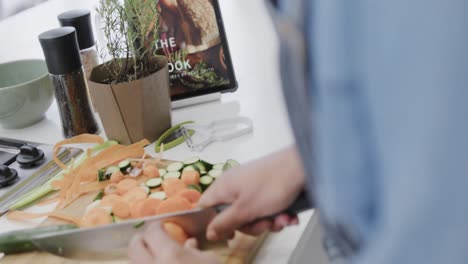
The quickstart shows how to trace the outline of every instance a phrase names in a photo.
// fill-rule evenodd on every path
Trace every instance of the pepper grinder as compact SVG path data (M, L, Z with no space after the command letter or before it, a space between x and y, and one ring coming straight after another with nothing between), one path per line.
M97 134L99 129L91 109L87 91L86 75L85 75L80 57L76 32L75 28L71 27L62 27L45 32L38 36L44 53L49 73L55 89L55 95L59 110L62 123L64 136L67 138L73 137L84 133Z
M99 55L96 48L96 44L93 31L91 20L91 14L89 10L83 9L79 9L75 10L71 10L60 14L58 17L59 22L62 27L70 26L75 28L77 34L78 42L80 53L81 60L84 68L87 80L89 80L91 76L92 70L101 63ZM98 109L93 95L91 90L88 90L88 95L92 104L94 112Z
M100 64L100 60L99 55L96 49L96 45L92 27L91 18L91 14L89 10L83 9L79 9L77 10L73 10L62 13L57 17L62 27L68 27L66 26L74 27L76 30L82 63L84 67L87 78L89 80L93 68Z

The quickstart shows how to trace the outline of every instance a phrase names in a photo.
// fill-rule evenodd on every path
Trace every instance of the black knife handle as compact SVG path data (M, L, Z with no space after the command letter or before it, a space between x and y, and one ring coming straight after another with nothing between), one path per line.
M278 213L268 216L257 219L253 222L257 222L263 220L273 220L278 216L284 214L294 216L300 213L308 210L313 208L312 203L309 202L308 195L306 191L305 190L300 193L296 199L289 207L282 211ZM229 207L231 205L220 205L215 208L218 213L222 212L223 211Z
M308 194L304 189L299 195L296 199L287 209L280 213L273 216L274 217L275 217L282 214L296 215L305 211L312 209L313 207L309 200Z

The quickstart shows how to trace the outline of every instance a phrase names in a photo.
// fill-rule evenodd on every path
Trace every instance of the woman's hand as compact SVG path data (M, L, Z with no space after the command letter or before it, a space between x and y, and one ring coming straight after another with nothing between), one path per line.
M264 220L252 223L254 220L277 213L287 208L295 199L300 192L304 188L305 180L303 169L300 159L295 147L291 147L284 150L248 164L228 171L209 188L202 197L199 204L203 207L211 207L216 205L227 204L231 206L214 218L207 230L207 239L212 240L222 240L232 238L236 229L249 234L258 235L268 230L278 231L287 226L298 223L297 216L281 215L272 221Z
M169 237L169 236L163 229L161 223L156 223L149 226L147 230L142 234L135 236L130 243L128 250L128 254L131 263L140 264L165 264L169 263L174 264L183 264L187 263L200 264L220 264L221 262L212 254L199 251L196 247L196 240L192 239L188 240L184 246L180 245Z

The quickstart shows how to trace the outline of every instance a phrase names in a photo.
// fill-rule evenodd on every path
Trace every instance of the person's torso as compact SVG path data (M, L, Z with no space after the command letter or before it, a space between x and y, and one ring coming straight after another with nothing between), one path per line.
M363 238L374 216L374 183L371 177L374 168L371 130L368 124L365 93L360 89L357 68L356 54L353 50L355 36L349 34L360 34L353 31L356 21L347 16L348 12L342 12L346 8L352 8L352 3L341 2L337 4L332 1L289 1L282 2L282 10L275 18L281 42L281 72L283 79L283 88L297 145L308 174L308 188L313 195L314 202L323 216L322 221L326 230L324 245L332 261L338 262L351 256L358 251ZM320 23L320 27L312 23Z

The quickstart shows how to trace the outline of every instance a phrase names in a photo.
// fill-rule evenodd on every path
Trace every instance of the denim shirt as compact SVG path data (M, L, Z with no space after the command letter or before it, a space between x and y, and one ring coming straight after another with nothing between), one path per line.
M368 264L425 263L468 263L468 190L468 124L465 120L468 115L468 47L468 1L461 0L445 1L440 0L392 1L357 0L353 1L323 0L285 0L280 3L280 11L274 15L281 41L281 67L284 93L298 147L308 175L308 188L322 215L326 231L325 245L332 260L337 262Z

